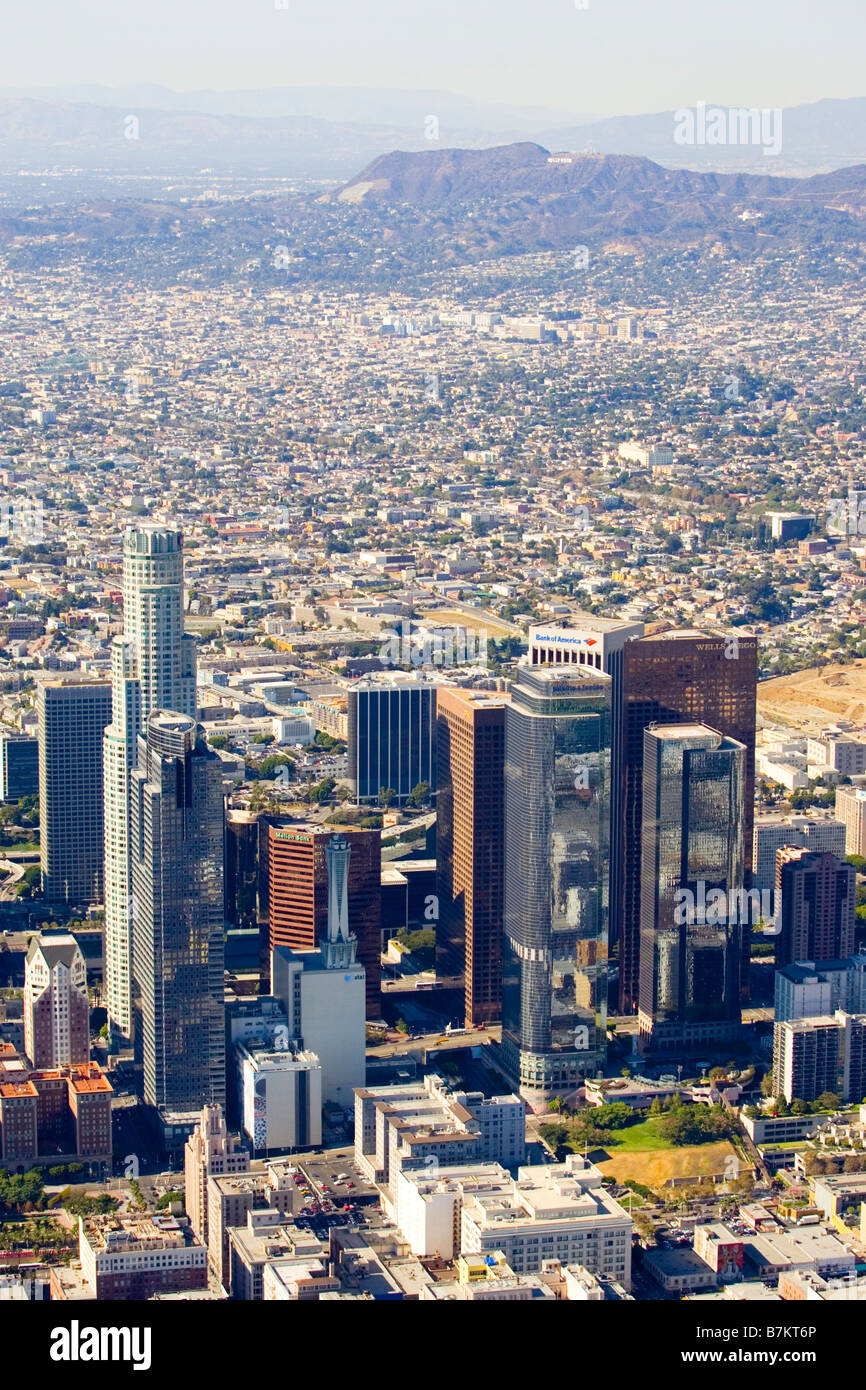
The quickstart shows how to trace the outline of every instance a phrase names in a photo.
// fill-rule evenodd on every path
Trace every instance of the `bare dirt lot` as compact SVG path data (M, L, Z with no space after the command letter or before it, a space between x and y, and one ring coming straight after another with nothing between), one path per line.
M768 723L779 723L813 733L840 719L850 720L856 725L866 723L866 660L859 660L845 665L830 665L820 668L814 668L763 682L758 686L757 701L758 717Z

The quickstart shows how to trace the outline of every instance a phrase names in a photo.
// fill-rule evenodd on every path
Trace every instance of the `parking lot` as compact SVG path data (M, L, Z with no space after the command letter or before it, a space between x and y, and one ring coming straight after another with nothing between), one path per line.
M350 1156L352 1150L340 1150L326 1155L297 1159L298 1175L297 1185L304 1199L304 1210L295 1217L296 1223L311 1230L321 1239L325 1239L331 1226L358 1226L364 1223L363 1209L378 1201L376 1190L358 1173Z

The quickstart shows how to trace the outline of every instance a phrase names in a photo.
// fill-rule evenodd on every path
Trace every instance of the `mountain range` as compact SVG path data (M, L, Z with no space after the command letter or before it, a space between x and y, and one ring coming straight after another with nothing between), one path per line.
M482 102L445 92L292 87L248 92L175 92L159 86L116 88L0 89L0 173L72 168L86 172L189 174L207 168L222 174L261 173L335 181L347 179L360 165L397 148L413 151L458 147L479 149L532 139L549 149L643 156L667 167L777 174L827 171L866 160L866 98L830 99L784 110L780 117L781 149L769 156L759 144L677 144L675 111L598 120L582 115Z

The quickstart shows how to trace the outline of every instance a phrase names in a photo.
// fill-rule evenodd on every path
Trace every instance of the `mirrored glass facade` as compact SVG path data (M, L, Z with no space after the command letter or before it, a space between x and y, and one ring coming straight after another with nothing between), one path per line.
M505 779L505 924L503 947L503 1054L515 1084L527 1099L537 1103L572 1090L587 1076L595 1075L604 1059L608 960L609 800L611 679L603 674L580 669L529 667L520 670L506 714Z
M746 751L744 745L702 725L651 726L644 734L639 1025L642 1049L669 1050L719 1039L737 1028L740 1021L740 966L744 939L751 928L742 892L744 880L744 798Z
M207 746L201 728L186 715L164 712L152 715L139 742L137 770L132 774L130 792L131 904L136 1050L142 1064L144 1103L173 1111L187 1111L225 1100L224 939L223 920L223 795L221 762Z

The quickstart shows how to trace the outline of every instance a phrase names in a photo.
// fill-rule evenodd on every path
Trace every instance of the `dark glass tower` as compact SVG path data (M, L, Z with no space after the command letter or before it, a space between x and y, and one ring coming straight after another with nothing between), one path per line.
M621 721L622 755L620 763L622 818L622 859L619 891L612 892L611 937L619 943L620 1009L625 1014L637 1009L640 968L641 862L642 785L645 729L653 723L699 722L743 744L746 750L744 794L744 856L746 887L750 886L752 842L757 673L757 638L735 635L716 635L690 630L664 632L627 643L623 653L623 716ZM740 990L744 1000L748 990L748 952L744 950Z
M742 920L745 746L702 725L651 726L644 733L639 1035L641 1050L671 1051L721 1040L735 1032L740 1022L740 964L749 923Z
M436 705L436 686L417 679L382 681L363 681L348 692L348 774L357 801L377 800L382 787L396 791L398 804L404 802L418 784L424 782L435 789L434 729Z
M604 1060L607 978L609 785L611 678L579 668L528 667L520 669L506 714L505 781L505 928L503 944L503 1056L514 1083L529 1101L541 1104L555 1095L573 1091L587 1075L594 1075Z
M133 892L130 907L133 924L133 991L136 1014L136 1045L143 1067L144 1103L171 1111L190 1111L215 1102L225 1103L223 872L223 791L220 759L207 747L200 727L187 715L161 711L151 716L138 742L138 766L130 778L130 842Z

